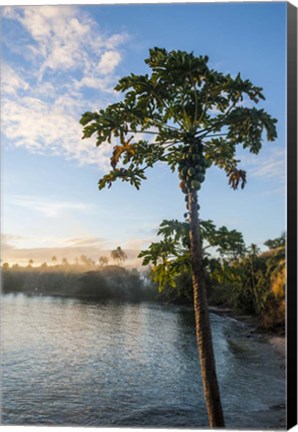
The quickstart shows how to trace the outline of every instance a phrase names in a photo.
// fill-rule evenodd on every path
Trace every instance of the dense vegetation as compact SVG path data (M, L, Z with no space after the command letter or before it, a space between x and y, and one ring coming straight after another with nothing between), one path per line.
M270 249L266 252L262 252L253 244L247 248L241 234L235 230L229 230L225 227L216 228L212 221L201 221L201 233L208 301L210 305L215 305L229 308L238 313L250 314L258 317L260 328L284 332L285 318L285 288L286 280L285 233L273 240L267 240L264 244ZM179 303L191 304L193 300L192 284L190 268L191 264L189 250L188 222L172 221L163 221L158 232L162 239L158 242L151 244L148 249L140 253L144 264L151 264L151 276L156 286L160 290L162 299ZM211 248L214 253L209 253Z
M211 277L213 284L213 293L211 293L211 301L226 305L234 309L257 316L259 320L259 324L261 328L284 332L285 328L285 297L286 275L285 243L277 247L272 247L266 252L260 253L255 245L251 245L243 256L239 260L225 261L217 265L211 273ZM277 240L284 240L283 236Z

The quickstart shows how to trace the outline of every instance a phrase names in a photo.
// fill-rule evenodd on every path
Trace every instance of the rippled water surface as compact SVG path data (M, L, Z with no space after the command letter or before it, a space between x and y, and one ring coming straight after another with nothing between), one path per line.
M2 424L45 425L185 427L208 427L202 391L192 311L177 307L161 305L137 304L96 303L65 299L6 295L2 297L1 331L2 369ZM285 395L283 361L269 344L260 338L250 337L250 330L247 325L232 319L211 314L213 336L222 401L228 428L280 428L284 423L284 399Z

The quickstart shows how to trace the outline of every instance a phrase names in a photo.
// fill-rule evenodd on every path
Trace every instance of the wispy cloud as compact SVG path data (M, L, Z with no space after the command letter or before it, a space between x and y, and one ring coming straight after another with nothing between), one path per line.
M281 185L285 183L286 167L285 163L286 159L286 153L285 148L276 147L274 148L267 148L266 151L260 152L260 155L252 155L252 154L241 157L241 160L248 172L248 175L260 178L268 179L272 180L277 184Z
M255 162L255 166L252 171L252 175L259 177L273 178L279 182L284 181L285 175L285 149L277 149L262 157Z
M37 237L19 237L8 234L2 235L2 257L3 262L16 263L26 265L29 259L33 259L35 264L40 264L43 262L51 263L52 257L56 256L58 264L63 258L67 258L69 262L73 262L82 255L85 255L97 262L100 256L106 256L109 260L110 265L114 263L111 257L111 252L116 246L112 245L109 241L103 238L90 236L84 236L75 238ZM140 251L140 246L145 244L143 240L135 239L122 246L128 256L124 266L132 267L141 266L142 260L137 257Z
M116 66L121 58L120 53L117 52L117 47L127 40L127 34L121 34L105 35L99 28L98 24L85 12L75 6L28 6L24 7L5 7L3 14L4 18L10 19L18 22L30 37L24 44L26 48L26 53L31 52L34 56L30 57L42 66L38 72L40 79L47 70L54 71L60 70L65 71L77 70L82 73L94 70L100 59L108 55L110 58L111 48L118 60ZM100 69L96 69L99 74Z
M25 148L29 151L57 155L76 160L81 164L95 164L104 169L108 165L107 146L96 149L94 140L82 141L82 128L79 124L79 118L85 110L95 109L113 100L114 96L113 88L116 82L116 69L123 57L121 48L128 39L128 35L124 33L106 34L88 14L77 6L37 6L15 7L3 7L3 21L13 22L15 31L8 31L4 39L4 65L2 73L2 130L11 145ZM6 53L16 53L24 61L16 63L6 59ZM86 88L93 88L92 96L85 93Z
M58 102L52 103L48 103L38 98L28 97L24 97L20 100L12 100L4 99L2 106L3 113L2 116L4 134L8 137L15 147L24 147L31 152L40 153L48 153L54 155L61 155L68 159L75 159L81 164L86 164L90 163L95 164L102 168L106 167L108 163L108 145L102 147L97 149L93 139L88 142L81 139L82 134L82 130L77 117L71 112L76 103L67 97L60 106ZM64 105L70 105L69 108Z
M108 74L112 73L121 60L121 56L119 52L115 51L106 51L101 57L98 65L98 69L101 74Z
M23 235L23 236L8 234L2 234L1 239L3 244L9 245L11 247L17 249L44 249L77 249L84 248L84 250L91 249L98 250L112 247L111 243L106 238L89 235L83 235L79 237L71 237L57 236L49 234L41 235Z
M13 245L14 244L24 239L26 237L12 234L1 234L1 242L5 243L9 243Z
M15 195L10 197L6 200L12 205L25 208L31 211L36 211L48 217L59 217L64 213L71 210L83 211L87 211L91 209L92 205L79 202L67 201L47 200L29 196L19 196Z
M102 246L102 243L106 241L106 240L100 237L88 236L84 236L86 237L82 237L66 239L66 244L67 242L69 246L84 247L97 247Z
M2 70L2 91L9 95L15 95L21 90L25 90L25 91L29 89L29 84L20 76L13 70L13 68L7 65L3 65Z

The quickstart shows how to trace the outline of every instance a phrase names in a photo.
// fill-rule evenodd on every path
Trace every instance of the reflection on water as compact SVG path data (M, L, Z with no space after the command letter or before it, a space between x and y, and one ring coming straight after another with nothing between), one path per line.
M202 391L192 312L178 307L143 304L96 303L65 299L6 295L2 297L2 332L1 337L2 359L2 424L64 425L99 426L204 427L208 425ZM211 315L218 374L227 427L258 428L279 428L283 421L285 411L280 408L285 396L282 360L273 350L271 346L260 339L250 338L247 326L232 319Z

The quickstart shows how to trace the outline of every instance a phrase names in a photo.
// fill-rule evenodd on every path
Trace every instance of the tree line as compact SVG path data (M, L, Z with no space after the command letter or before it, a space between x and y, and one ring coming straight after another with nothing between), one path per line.
M122 299L138 301L154 301L187 305L193 305L193 293L189 244L189 223L175 220L165 220L159 225L158 236L160 240L150 244L147 249L140 252L139 256L143 261L144 270L128 270L118 265L109 265L107 257L101 256L97 263L83 254L72 264L63 258L60 265L56 256L52 256L52 265L31 266L34 262L30 259L26 267L15 265L9 266L5 262L2 266L3 292L26 293L32 295L51 295L81 297L97 299ZM208 303L212 306L229 307L233 312L249 314L258 317L260 328L278 331L282 333L285 331L285 294L286 280L285 233L274 239L267 240L264 244L269 250L263 253L254 243L246 247L242 233L224 226L218 227L210 220L200 220L201 236ZM120 246L110 253L119 264L124 262L126 255Z
M56 255L52 256L50 265L46 262L44 262L38 266L39 265L35 265L34 261L31 257L28 261L27 266L22 266L17 263L11 265L7 262L4 262L1 266L4 271L10 268L10 267L15 270L22 270L26 269L31 270L34 268L38 269L42 271L49 270L52 268L59 269L78 270L80 271L84 268L94 269L99 266L101 267L105 266L109 264L109 257L105 255L99 257L97 262L83 253L80 257L76 257L72 263L65 257L62 258L60 264ZM127 255L119 245L117 248L111 251L110 256L118 266L123 263L127 260Z
M94 301L108 301L106 300L141 302L142 301L156 301L158 296L153 284L148 283L148 279L140 272L136 269L127 269L121 266L115 265L109 265L86 268L79 270L73 267L62 267L58 266L50 266L46 269L38 267L24 268L20 266L17 270L14 268L2 268L2 293L24 294L30 296L49 296L73 298L88 299Z

